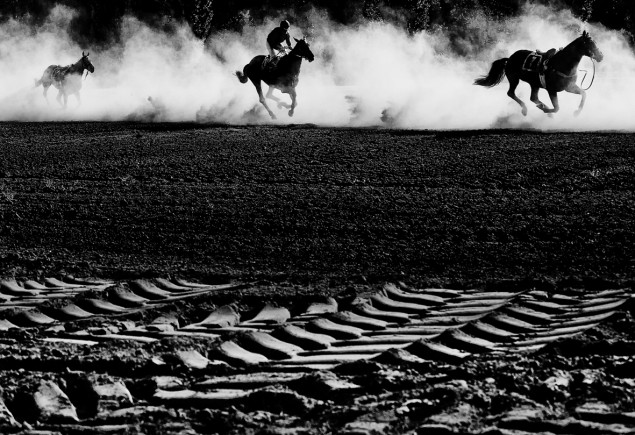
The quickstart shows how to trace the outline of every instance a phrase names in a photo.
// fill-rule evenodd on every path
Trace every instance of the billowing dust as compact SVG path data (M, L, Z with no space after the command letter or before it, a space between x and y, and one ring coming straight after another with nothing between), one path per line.
M318 12L311 13L311 29L291 28L292 37L307 37L316 58L314 62L303 61L298 88L298 105L293 118L271 103L279 118L272 122L259 101L252 83L241 84L233 74L257 55L266 53L265 42L266 33L278 24L279 16L258 26L244 27L241 32L214 34L206 43L195 38L185 25L171 34L157 31L129 17L121 26L121 43L105 49L77 46L67 33L74 11L61 7L55 7L44 26L35 29L15 21L8 21L0 27L0 120L194 121L208 123L246 124L251 123L310 123L325 126L363 126L386 125L397 128L436 129L525 128L579 130L633 130L635 104L628 96L635 95L635 54L622 35L590 23L583 23L569 12L528 4L521 16L502 23L477 14L472 18L461 39L452 40L441 30L410 35L397 26L385 23L345 26L335 25ZM546 49L563 47L579 36L582 30L588 30L604 54L604 61L595 65L586 56L580 65L579 82L586 88L595 74L584 111L579 117L572 116L581 99L577 95L560 93L561 112L549 118L529 101L529 85L521 82L517 93L530 107L527 118L521 115L519 106L507 96L508 80L491 89L473 86L474 79L488 72L491 63L520 49ZM48 65L67 65L77 61L86 50L96 70L83 81L81 107L73 95L69 99L69 107L64 111L56 101L57 90L50 88L47 102L34 84ZM550 105L547 92L541 89L540 98Z

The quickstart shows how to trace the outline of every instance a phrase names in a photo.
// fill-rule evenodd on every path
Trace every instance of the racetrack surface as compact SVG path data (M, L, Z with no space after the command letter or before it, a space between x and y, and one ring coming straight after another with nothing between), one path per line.
M410 131L386 129L329 129L307 125L234 127L222 125L124 123L3 123L0 132L0 433L35 429L74 433L465 433L475 434L582 433L617 434L635 431L633 394L635 258L635 151L632 134L494 130L474 131Z
M234 127L179 124L77 123L13 123L0 126L4 154L0 164L1 274L29 274L34 269L52 273L66 272L95 277L148 271L203 276L257 277L288 276L312 280L330 276L346 279L360 275L377 280L397 276L448 281L582 277L616 279L633 279L635 188L633 134L590 134L501 131L449 132L314 128L310 126L270 127Z

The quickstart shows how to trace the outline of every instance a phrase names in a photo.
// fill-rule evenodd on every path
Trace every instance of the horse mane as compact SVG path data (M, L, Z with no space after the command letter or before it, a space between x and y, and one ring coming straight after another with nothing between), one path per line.
M585 30L582 33L575 41L580 41L586 43L590 42L594 42L594 41L591 35Z
M74 73L76 71L83 73L83 69L84 69L82 61L83 57L76 62L65 67L64 68L68 70L66 71L70 74Z

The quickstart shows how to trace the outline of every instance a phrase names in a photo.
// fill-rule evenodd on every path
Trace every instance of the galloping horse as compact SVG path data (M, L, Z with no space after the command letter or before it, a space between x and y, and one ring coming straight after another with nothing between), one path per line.
M531 87L531 95L530 100L546 113L553 113L558 112L559 106L557 93L563 91L581 95L581 102L574 115L579 115L584 106L587 93L576 84L578 66L584 54L597 62L603 61L603 55L589 34L585 31L576 39L548 59L544 59L544 53L537 53L527 50L518 50L509 57L497 60L493 63L488 75L475 80L474 84L489 87L493 87L501 82L505 74L510 84L508 95L521 106L523 115L527 116L527 107L515 94L515 90L521 80L529 83ZM554 108L549 108L538 99L538 92L541 87L545 88L548 92Z
M67 107L68 94L74 94L78 100L78 104L82 104L79 92L82 86L82 77L85 69L92 73L94 72L94 67L88 58L89 54L82 52L82 57L76 63L64 67L57 65L52 65L45 69L41 79L35 81L35 88L42 84L44 89L43 94L48 103L47 93L50 86L52 85L60 91L56 98L63 108ZM61 100L62 96L64 100L62 104Z
M262 55L256 56L244 67L242 72L238 71L235 73L241 83L246 83L249 79L254 84L259 96L259 100L267 110L272 119L276 119L275 115L268 106L262 92L261 81L264 81L269 87L266 97L278 102L278 108L284 107L289 109L288 116L293 116L295 107L297 106L295 88L298 83L302 59L306 59L310 62L314 61L314 57L305 38L299 40L295 38L296 44L290 52L278 60L277 65L263 65L266 56ZM273 89L279 89L281 92L289 94L291 98L291 105L282 102L276 97L272 95Z

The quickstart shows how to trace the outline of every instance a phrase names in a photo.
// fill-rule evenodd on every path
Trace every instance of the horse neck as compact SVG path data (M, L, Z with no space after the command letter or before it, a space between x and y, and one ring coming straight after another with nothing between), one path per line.
M551 62L551 67L561 72L566 73L577 71L578 66L584 54L583 54L580 46L582 42L581 39L576 39L555 55Z
M301 68L302 58L302 57L295 53L294 54L295 47L293 50L282 59L287 61L289 65L290 72L294 74L299 74Z
M68 72L70 74L83 74L84 68L82 60L80 59L79 61L69 67Z

